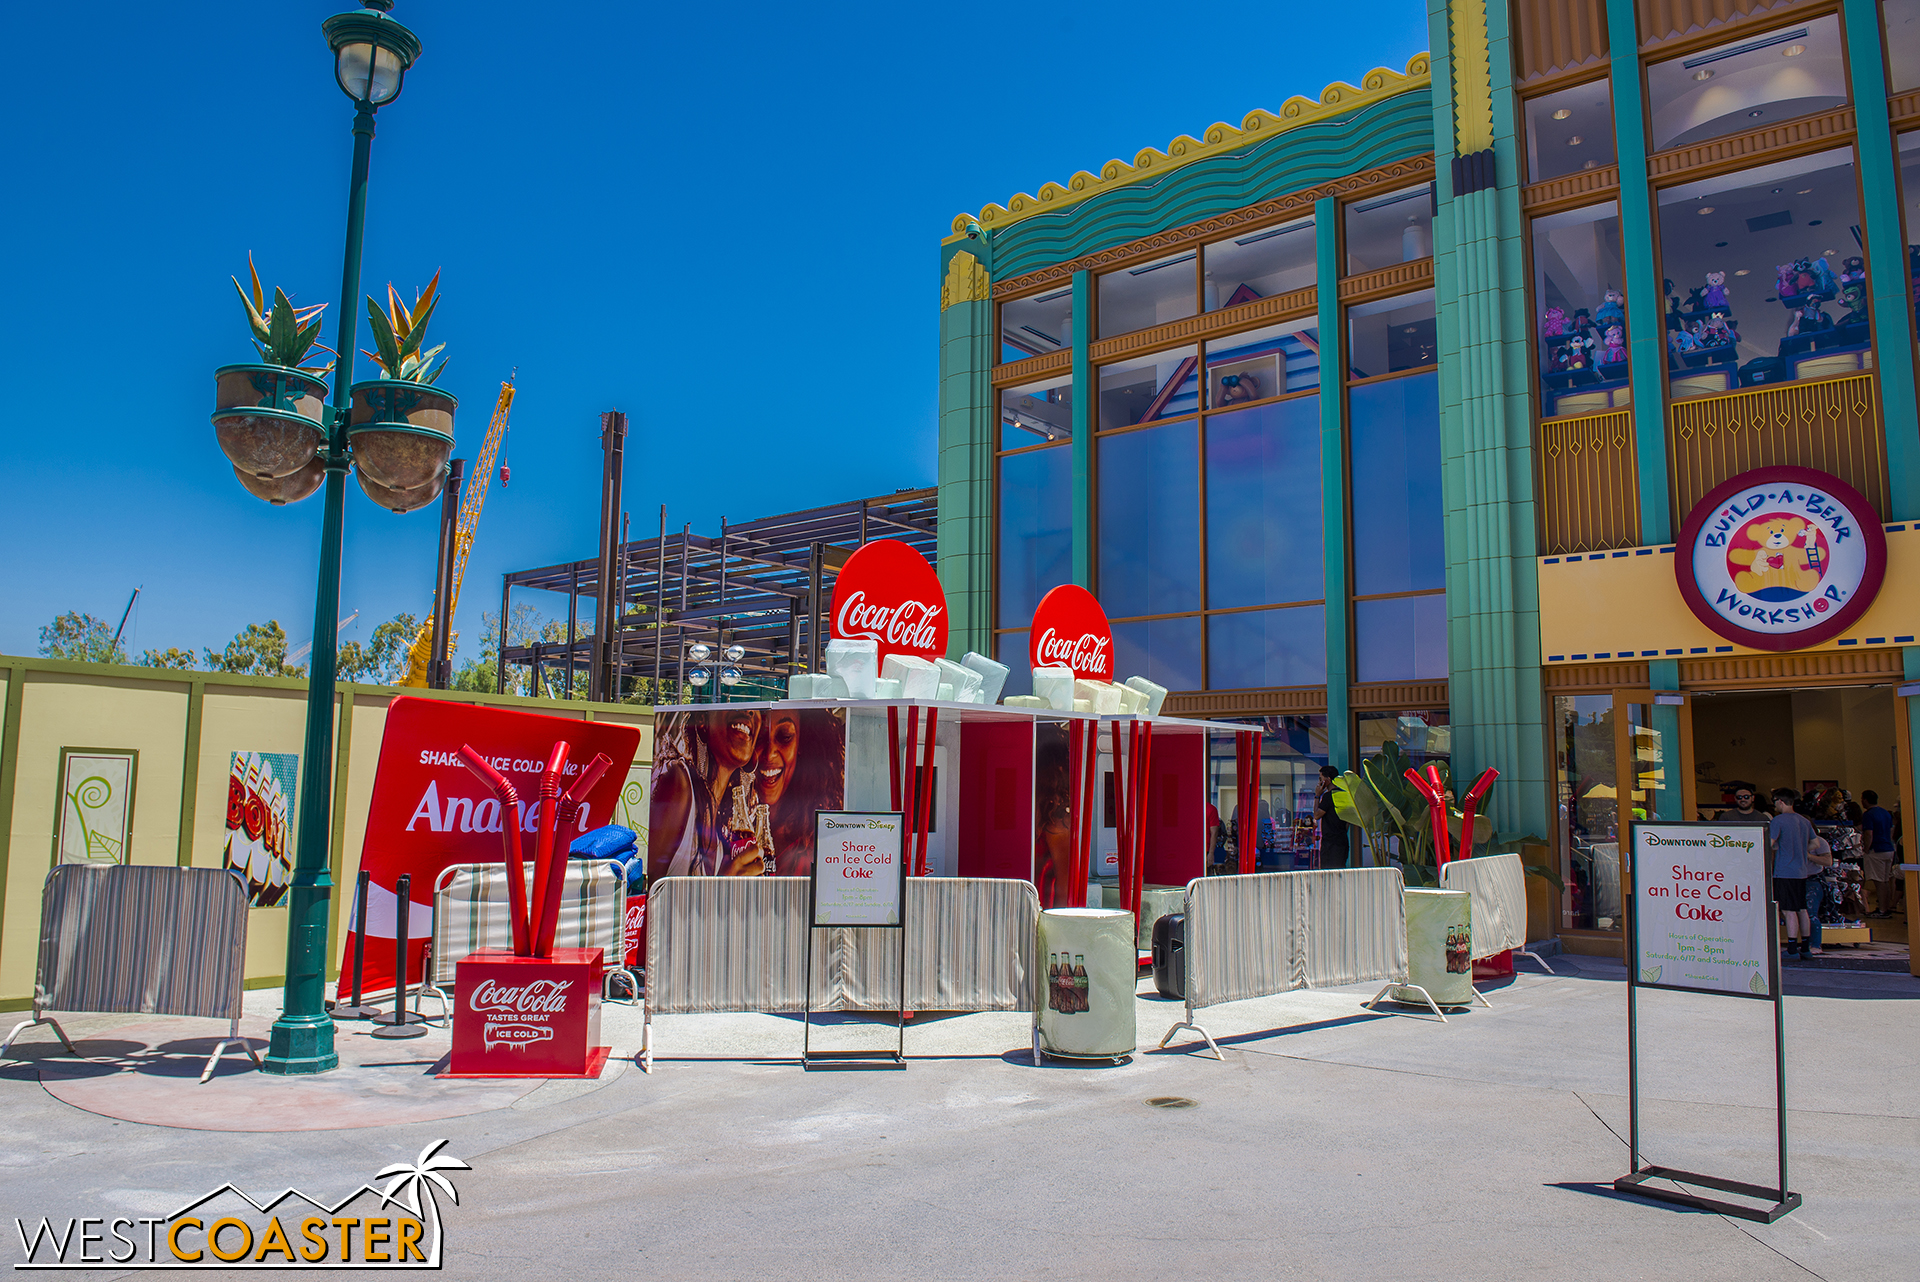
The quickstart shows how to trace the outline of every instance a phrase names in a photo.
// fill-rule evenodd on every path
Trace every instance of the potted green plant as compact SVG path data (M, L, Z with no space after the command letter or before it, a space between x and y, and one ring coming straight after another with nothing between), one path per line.
M323 304L297 309L278 287L269 306L250 255L251 293L234 278L261 362L223 366L216 370L216 408L211 418L222 450L241 476L274 481L296 474L308 465L326 438L325 377L333 364L303 365L313 351L332 352L318 342Z
M366 303L375 350L367 353L385 376L352 385L348 431L364 489L369 481L384 490L406 495L407 507L393 507L400 512L432 500L413 493L443 486L445 468L453 446L453 420L457 398L433 385L446 368L446 360L432 364L446 344L423 350L428 324L438 301L438 272L409 309L390 284L387 309L370 296ZM369 496L391 508L381 495L368 488Z
M1404 776L1411 763L1397 743L1387 742L1378 754L1362 759L1359 770L1345 772L1334 783L1335 812L1343 820L1360 828L1378 866L1391 860L1401 866L1407 885L1433 887L1439 884L1429 804ZM1449 857L1502 853L1525 849L1542 841L1538 836L1496 833L1487 814L1476 815L1470 840L1463 840L1464 815L1453 803L1448 762L1436 762L1448 803L1448 827L1456 850ZM1526 872L1559 886L1559 878L1550 866L1526 864Z

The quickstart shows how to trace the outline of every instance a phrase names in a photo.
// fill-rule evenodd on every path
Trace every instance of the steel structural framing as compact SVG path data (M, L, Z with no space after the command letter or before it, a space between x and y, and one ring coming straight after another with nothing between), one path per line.
M612 559L621 580L606 598L600 593L601 561L598 557L504 574L501 617L510 619L515 589L537 589L567 595L568 639L508 646L504 626L496 661L502 679L509 665L532 669L537 690L557 681L562 693L573 690L573 673L589 668L596 652L598 619L584 629L579 623L578 600L616 600L619 625L613 636L614 702L655 687L644 682L671 682L676 699L687 669L686 646L700 640L716 648L710 666L718 670L724 645L740 644L746 655L733 665L745 676L781 681L792 672L815 670L820 664L834 579L849 554L869 541L886 538L901 540L932 561L936 550L936 489L912 489L723 526L717 537L683 530L619 544Z

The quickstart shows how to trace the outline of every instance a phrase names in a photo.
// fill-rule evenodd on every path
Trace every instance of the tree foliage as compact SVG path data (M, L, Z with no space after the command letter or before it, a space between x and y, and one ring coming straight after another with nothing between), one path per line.
M207 670L247 675L305 677L307 670L305 665L291 665L286 662L289 647L287 633L276 619L264 624L248 624L222 651L204 650L203 655Z
M192 652L175 647L167 647L163 649L146 649L136 661L139 665L157 668L187 670L196 670L200 668L199 658Z
M46 657L96 663L127 663L128 659L125 649L114 637L114 628L102 619L87 613L68 611L40 629L40 653Z

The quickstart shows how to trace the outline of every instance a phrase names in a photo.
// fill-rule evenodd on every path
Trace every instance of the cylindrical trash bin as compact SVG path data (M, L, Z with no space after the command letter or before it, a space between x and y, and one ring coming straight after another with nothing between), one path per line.
M1466 891L1410 888L1404 892L1408 935L1409 983L1423 988L1439 1006L1466 1006L1473 1001L1471 950L1471 896ZM1404 987L1395 987L1393 1000L1425 1005L1419 994Z
M1133 1054L1136 1048L1135 996L1137 969L1133 914L1118 910L1070 908L1041 911L1038 922L1038 956L1044 968L1045 1002L1036 1015L1041 1047L1047 1054L1072 1058L1116 1058Z

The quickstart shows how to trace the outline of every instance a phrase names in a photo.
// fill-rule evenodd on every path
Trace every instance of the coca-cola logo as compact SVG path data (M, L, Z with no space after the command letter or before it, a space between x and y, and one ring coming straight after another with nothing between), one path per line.
M537 980L519 987L501 986L488 977L476 986L469 997L469 1008L478 1013L563 1013L567 1005L567 995L573 983L569 980Z
M1077 676L1093 679L1112 680L1111 636L1098 636L1089 632L1072 639L1059 636L1054 629L1048 628L1035 639L1032 646L1035 666L1067 666L1073 668Z
M1065 583L1050 590L1036 608L1030 634L1030 662L1033 667L1070 666L1078 678L1112 682L1114 674L1112 630L1097 599L1083 588Z
M849 557L834 584L830 635L837 639L871 639L877 643L881 660L894 653L929 659L944 656L947 647L948 625L945 597L937 576L922 554L898 540L880 540L863 545Z

